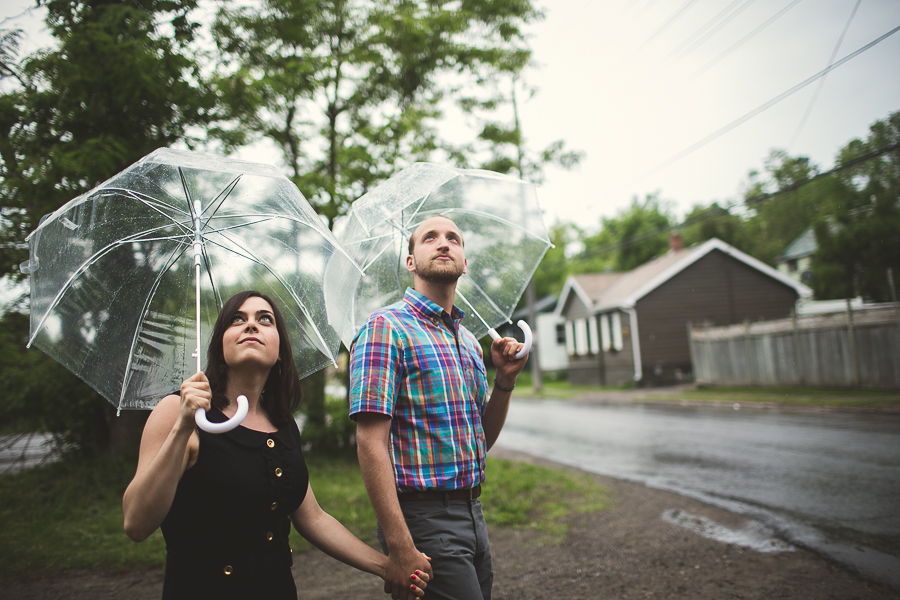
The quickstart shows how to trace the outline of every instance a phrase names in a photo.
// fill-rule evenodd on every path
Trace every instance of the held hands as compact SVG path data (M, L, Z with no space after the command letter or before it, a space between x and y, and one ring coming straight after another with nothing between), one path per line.
M413 548L409 551L398 551L389 555L385 566L384 577L384 591L391 595L392 600L406 600L424 596L424 591L433 575L432 569L430 564L431 558Z
M178 426L194 430L194 414L198 408L202 408L209 411L212 394L208 379L203 372L198 372L193 375L182 382L180 389L180 395L181 401L178 420Z

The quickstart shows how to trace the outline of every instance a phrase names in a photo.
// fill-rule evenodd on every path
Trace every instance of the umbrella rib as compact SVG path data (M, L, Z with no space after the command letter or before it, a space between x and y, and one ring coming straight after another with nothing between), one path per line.
M119 247L133 242L132 239L126 238L117 241L108 245L93 255L78 267L65 283L61 287L57 294L49 305L42 318L29 339L26 347L30 347L37 335L43 327L52 310L57 306L61 299L71 287L73 283L80 275L101 258L113 250Z
M456 292L456 296L460 298L471 310L472 314L477 317L486 328L491 329L491 327L480 314L475 308L473 304L465 297L461 291L457 289ZM499 312L499 309L495 306L493 307L497 308Z
M242 177L240 173L222 190L212 202L209 207L215 206L215 208L206 220L207 223L214 218L217 212L224 202L230 195Z
M156 206L158 204L169 208L173 211L183 214L187 217L187 213L175 206L162 202L155 198L146 194L123 188L107 188L103 191L109 190L118 192L126 196L131 197L141 203L170 220L175 224L183 228L187 229L182 221L177 220Z
M487 302L500 314L504 314L504 311L494 303L489 294L482 288L470 277L466 276L467 280L471 281L475 289L483 294ZM472 308L480 320L484 323L484 319L475 311L474 306L463 298ZM507 317L505 320L509 323L513 322ZM456 294L461 295L460 291L457 288Z
M158 289L162 278L175 262L179 256L183 254L185 248L191 247L184 243L180 248L176 248L172 253L164 268L160 270L146 298L140 314L143 316L138 319L139 325L135 330L125 369L124 379L121 388L118 408L120 409L125 398L125 392L130 381L131 377L131 367L140 332L142 329L141 325L144 323L143 315L147 312L148 308Z
M236 241L224 236L237 246L248 253L247 258L254 261L268 271L284 288L294 300L300 308L304 315L312 322L308 316L310 313L305 304L293 290L292 287L287 284L282 277L256 256L249 250L240 246L240 244ZM313 324L312 330L314 331L316 336L327 353L328 358L334 363L336 362L334 357L327 343L322 336L318 328ZM234 251L219 244L215 244L225 249L234 252Z
M549 244L549 240L544 238L517 224L504 218L481 211L461 208L451 208L445 211L446 214L450 214L455 212L467 214L472 214L482 216L519 230L536 239Z

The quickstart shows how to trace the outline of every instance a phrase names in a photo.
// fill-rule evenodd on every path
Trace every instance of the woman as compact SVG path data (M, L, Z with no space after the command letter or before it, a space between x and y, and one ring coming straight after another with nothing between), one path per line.
M281 313L270 298L250 290L231 297L219 314L212 333L206 372L193 375L182 383L179 395L167 395L155 408L145 424L136 474L123 496L125 531L132 540L142 541L160 526L168 547L163 598L238 598L297 599L297 592L290 568L292 561L288 538L291 523L304 538L331 556L358 569L383 577L387 558L358 539L319 507L309 483L307 469L301 452L299 432L293 416L300 403L299 378ZM199 408L207 409L209 421L223 421L235 413L237 395L247 396L250 410L240 427L223 434L211 434L195 428L194 413ZM423 572L410 575L412 593L421 597L429 576Z

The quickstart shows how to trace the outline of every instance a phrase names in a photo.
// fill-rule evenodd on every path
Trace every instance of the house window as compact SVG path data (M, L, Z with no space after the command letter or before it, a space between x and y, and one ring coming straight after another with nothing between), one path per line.
M611 339L609 321L607 313L599 316L600 321L600 325L602 349L604 352L608 352L611 347Z
M567 321L565 324L565 339L566 343L567 351L570 356L575 354L575 344L574 323L571 321Z
M621 313L615 311L611 316L611 325L613 341L613 346L616 351L621 351L623 348L623 341L621 319Z
M556 344L561 346L566 344L566 328L564 323L559 323L555 325Z
M787 261L787 267L788 271L792 273L797 271L798 265L797 261L796 259L792 259Z
M575 353L578 355L586 355L588 352L588 340L587 319L577 319L575 322Z
M595 355L600 353L600 344L597 326L597 316L592 316L588 322L588 332L590 353Z

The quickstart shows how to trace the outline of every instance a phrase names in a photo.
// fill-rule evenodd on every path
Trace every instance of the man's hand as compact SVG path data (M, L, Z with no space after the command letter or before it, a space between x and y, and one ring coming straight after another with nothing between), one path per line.
M414 593L411 588L415 581L411 579L411 574L420 573L426 575L421 579L426 582L430 581L434 575L428 558L411 545L407 547L391 549L385 566L384 581L384 592L391 594L392 600L407 600L417 597L418 594Z
M493 363L496 368L496 373L495 382L502 387L506 388L510 388L514 387L517 376L523 369L528 358L528 354L519 359L515 358L516 353L520 351L525 345L517 341L513 338L507 337L492 341L491 347L491 355Z

